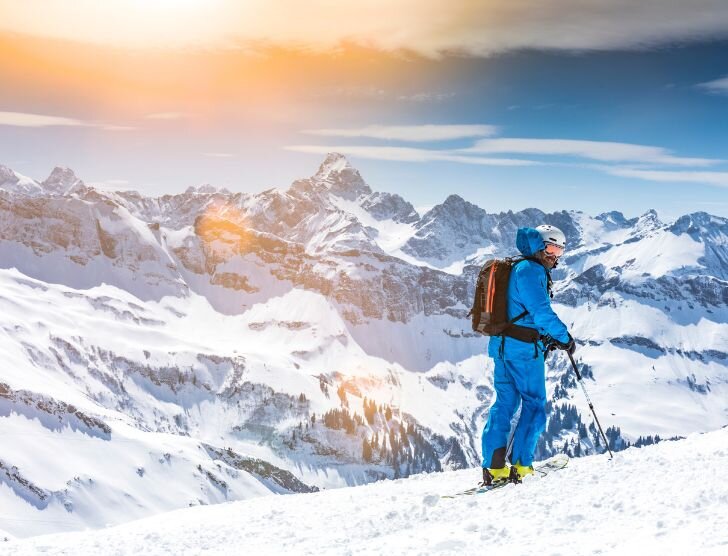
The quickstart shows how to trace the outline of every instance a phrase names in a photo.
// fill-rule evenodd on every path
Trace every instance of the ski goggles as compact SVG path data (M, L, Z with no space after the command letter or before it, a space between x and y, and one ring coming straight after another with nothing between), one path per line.
M545 242L545 247L544 251L546 255L552 256L558 258L562 256L564 252L564 247L559 246L553 243Z

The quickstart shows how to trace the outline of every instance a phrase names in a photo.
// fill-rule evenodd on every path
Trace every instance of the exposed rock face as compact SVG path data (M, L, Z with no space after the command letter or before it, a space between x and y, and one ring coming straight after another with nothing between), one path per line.
M589 296L600 296L612 289L652 300L675 300L689 294L691 304L706 307L725 307L728 258L724 237L728 236L727 220L702 213L686 215L666 227L652 210L632 221L617 212L601 214L584 229L583 214L564 212L546 214L536 209L492 215L454 194L419 218L412 205L397 195L374 193L343 155L331 153L313 177L295 182L288 191L270 190L254 195L234 194L208 186L188 189L184 194L148 199L134 192L111 194L86 187L69 168L56 168L42 185L45 195L28 196L0 190L0 252L4 252L3 266L15 266L34 277L52 281L51 274L71 286L86 287L104 282L118 285L143 299L185 294L189 287L204 296L220 287L234 295L254 294L265 288L259 279L246 276L242 269L252 264L266 267L271 278L318 291L342 304L347 320L380 319L406 323L417 315L458 314L471 303L473 267L459 276L407 263L385 253L378 243L378 232L362 224L355 216L337 207L331 196L355 202L377 220L412 225L411 237L402 246L403 253L441 268L466 258L474 265L491 256L513 255L516 229L545 222L559 227L568 235L567 255L553 276L563 281L557 285L558 301L572 305ZM704 252L692 267L677 265L669 274L653 275L648 271L639 281L625 273L635 266L628 260L607 269L599 261L614 245L584 234L600 223L605 234L621 234L622 245L649 241L657 234L688 235ZM1 173L6 184L18 178L5 167ZM677 275L690 277L689 281L675 281ZM201 276L190 284L186 276Z
M65 427L69 427L75 430L80 430L88 435L108 439L112 429L100 419L86 414L75 407L64 402L55 400L49 397L22 390L18 391L14 390L6 384L0 383L0 416L8 416L11 412L27 415L31 418L38 418L45 419L47 428L60 430Z
M398 195L394 194L376 192L369 195L361 201L361 206L375 218L378 220L392 220L400 223L413 224L419 220L419 215L411 204Z
M44 191L50 194L59 195L66 195L82 191L85 187L84 183L77 177L70 168L55 167L47 179L42 184Z
M311 178L311 182L317 185L324 187L333 194L348 200L355 200L362 196L371 194L372 190L365 182L358 171L350 165L348 161L343 155L336 153L330 153L325 160L315 175Z

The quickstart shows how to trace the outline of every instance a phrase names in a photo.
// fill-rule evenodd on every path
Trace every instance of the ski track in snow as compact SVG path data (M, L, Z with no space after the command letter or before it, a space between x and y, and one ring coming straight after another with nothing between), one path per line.
M723 472L728 465L728 427L711 433L690 435L687 439L619 452L611 462L603 455L572 460L567 468L542 479L533 479L486 494L452 499L439 498L471 485L478 478L479 469L432 474L310 494L278 496L185 509L102 530L49 535L7 542L0 551L9 556L33 554L143 554L353 554L436 554L481 555L486 553L563 555L584 554L676 554L728 555L728 479ZM679 480L684 470L695 472L695 480L686 483Z

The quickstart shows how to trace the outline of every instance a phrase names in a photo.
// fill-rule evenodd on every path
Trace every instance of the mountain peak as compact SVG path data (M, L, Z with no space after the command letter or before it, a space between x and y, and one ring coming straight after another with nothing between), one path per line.
M0 189L23 194L35 194L41 191L40 186L33 180L14 171L10 168L0 164Z
M333 152L332 153L328 153L325 159L314 176L315 179L325 180L333 173L339 173L346 169L353 169L345 155Z
M450 194L441 205L437 205L430 210L427 214L432 215L437 215L448 218L457 217L455 215L467 213L471 218L481 219L485 214L485 210L469 202L459 195L455 194Z
M451 205L457 206L462 205L468 203L462 197L456 194L451 194L444 200L443 205L453 206Z
M314 183L322 185L334 194L348 200L354 200L363 195L368 195L372 193L371 189L366 183L356 169L352 167L344 155L339 153L328 153L324 161L319 168L317 172L310 180Z
M0 184L12 181L16 181L16 179L14 171L8 167L4 166L5 165L0 164Z
M657 213L654 209L650 209L640 216L629 220L627 223L631 226L631 230L629 233L631 239L628 241L635 241L665 226L659 218Z
M603 222L606 226L616 228L628 226L628 222L622 212L618 211L611 211L609 212L602 213L595 217L596 220Z
M636 226L641 227L649 226L657 228L662 226L663 224L660 220L658 215L655 209L650 209L638 217Z
M65 194L69 193L74 189L84 186L84 183L77 177L72 169L65 167L60 167L56 166L47 179L42 184L45 189L50 192L60 194Z
M219 188L214 186L210 184L203 184L198 186L190 186L185 190L185 194L200 194L204 195L221 194L230 194L230 191L225 188Z
M702 211L684 215L675 221L670 228L672 232L677 234L686 233L706 235L713 231L728 230L728 219L711 215Z

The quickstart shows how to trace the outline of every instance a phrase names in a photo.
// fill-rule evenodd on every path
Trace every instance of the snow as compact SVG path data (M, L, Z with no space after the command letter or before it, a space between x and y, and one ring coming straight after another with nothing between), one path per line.
M31 397L69 405L110 426L110 434L84 427L67 415L29 408L0 396L0 463L50 496L32 496L0 467L0 552L62 551L74 542L96 552L238 553L241 546L251 553L483 553L483 547L550 553L628 552L644 543L648 553L728 552L707 530L725 528L725 485L713 470L725 468L726 430L620 455L611 464L598 457L575 462L563 474L477 499L449 501L432 496L471 484L478 469L306 495L282 496L267 482L216 460L201 446L230 447L243 456L259 458L325 490L371 482L377 470L360 463L361 437L339 438L328 428L320 437L350 458L313 457L308 445L283 450L281 443L306 416L344 407L334 391L347 386L347 409L362 416L364 396L446 439L455 439L465 453L465 464L477 465L480 433L492 398L492 361L484 355L487 341L470 333L463 297L443 290L464 286L448 277L432 305L407 304L395 321L324 288L280 277L281 261L265 250L236 250L237 233L203 244L191 224L202 210L223 214L289 246L306 248L301 269L317 281L364 280L373 288L381 275L415 285L422 265L460 276L464 267L505 250L497 225L486 238L458 246L453 235L429 233L442 242L442 257L425 262L402 252L416 225L377 219L356 201L314 187L296 192L303 197L263 194L233 202L204 188L174 198L136 199L132 196L44 196L39 217L3 212L2 267L0 271L0 382ZM570 253L555 289L568 292L581 272L600 264L605 274L635 288L581 289L574 306L554 305L579 342L577 360L594 374L585 381L604 427L620 427L623 439L658 434L664 438L719 429L728 423L726 357L728 309L722 301L726 238L721 221L698 213L676 227L662 225L652 211L635 221L603 220L569 212L584 244ZM571 374L562 353L549 361L547 388L554 405L574 404L588 427L592 417L582 393L572 385L551 397ZM353 172L340 184L335 175L350 167L343 156L332 156L321 170L345 194L369 190ZM694 275L713 280L704 291L652 290L657 278L688 280ZM13 172L0 193L19 205L38 184ZM292 401L305 394L307 412L268 414L269 391ZM676 474L697 464L709 475L683 492L674 488ZM270 439L245 429L252 410L261 411ZM251 292L212 283L221 274L244 276ZM99 230L114 237L117 255L98 253ZM78 534L5 543L2 539L76 530ZM256 385L264 394L235 391L245 383ZM229 487L219 489L206 473L225 480ZM553 442L557 450L573 433L567 431ZM170 373L180 384L159 383ZM656 493L652 510L647 485ZM176 511L186 506L225 505ZM701 542L684 546L691 534ZM382 252L401 259L395 265Z
M24 195L34 196L43 192L43 187L34 180L7 167L0 165L0 190L4 190Z
M413 224L400 223L393 220L377 220L369 213L356 201L347 200L340 197L332 196L331 201L335 206L346 213L353 215L362 225L368 228L372 228L377 231L376 240L377 245L386 253L401 258L399 249L413 236L416 231Z
M261 482L227 466L217 469L199 447L201 441L220 447L232 446L239 454L259 458L294 473L307 484L330 488L366 482L367 478L356 465L310 463L304 453L283 455L259 440L231 431L246 419L246 404L229 404L215 397L235 378L229 360L242 364L245 381L269 386L295 397L304 392L312 411L320 415L340 403L322 395L318 375L340 374L340 380L359 387L369 399L390 404L398 413L423 414L423 422L434 431L448 437L455 409L473 411L479 402L458 384L449 387L445 404L422 404L444 395L428 380L396 364L367 354L350 334L336 307L323 294L294 288L255 304L242 315L222 315L203 296L194 294L144 302L125 291L106 284L85 290L41 282L12 269L0 271L0 349L4 358L2 381L12 389L65 402L107 423L113 432L106 438L56 423L41 412L20 413L0 397L0 437L12 439L13 449L0 454L5 466L16 466L24 478L52 495L48 503L37 502L0 478L0 527L20 537L62 530L103 527L194 504L273 495ZM175 392L150 380L143 371L169 368L194 373L200 384L209 385L210 391L182 387ZM197 469L199 464L229 484L226 493L217 492ZM151 431L167 430L178 415L184 417L184 434ZM363 413L360 396L349 396L350 409ZM465 365L485 383L486 374L478 371L478 363ZM212 356L227 359L221 365L199 359ZM297 423L284 419L274 425L281 430ZM112 379L123 385L120 392L110 387ZM114 365L107 356L122 358ZM72 500L72 512L63 506Z
M659 277L684 267L688 268L698 266L700 260L705 254L705 245L693 239L687 234L676 235L662 229L637 243L625 243L615 246L604 253L587 257L583 268L587 269L597 264L602 264L607 268L621 267L623 271L621 275L624 280L638 281L646 275Z
M395 481L383 481L363 486L280 497L276 496L185 509L101 530L56 534L6 542L2 548L6 556L17 556L40 553L52 555L131 554L339 554L436 554L481 555L485 552L503 554L560 554L723 555L728 553L728 477L723 471L728 465L728 428L704 434L691 434L687 439L619 452L611 461L604 454L572 460L566 469L481 495L448 499L439 497L467 488L478 480L479 469L419 475Z
M351 167L345 156L337 153L330 153L317 172L316 177L321 180L327 179L330 175L339 173L345 169Z

